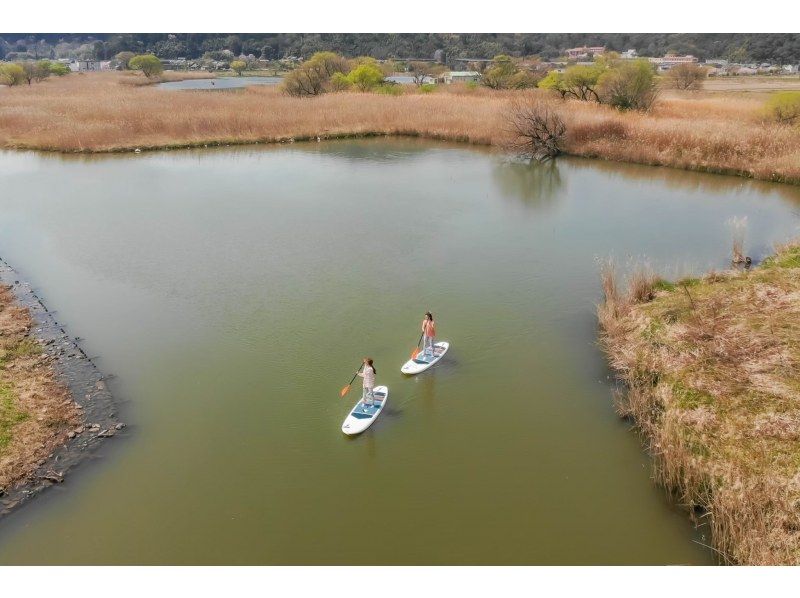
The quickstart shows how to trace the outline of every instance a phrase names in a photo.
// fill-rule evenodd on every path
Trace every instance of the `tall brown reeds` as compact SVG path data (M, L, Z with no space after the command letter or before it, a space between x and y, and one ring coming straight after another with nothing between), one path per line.
M619 291L607 267L601 270L606 301L598 307L602 346L626 389L614 397L619 414L634 420L654 458L655 478L691 513L703 512L699 522L709 526L714 547L722 561L747 564L800 564L800 476L798 469L800 426L800 355L796 340L800 335L800 246L791 244L778 248L777 254L750 272L720 273L674 285L657 281L647 269L630 277L628 291Z
M120 84L133 77L119 73L95 73L50 79L38 85L0 89L0 146L8 148L34 148L69 152L121 151L134 149L280 141L290 139L368 135L408 135L504 147L512 138L503 119L511 102L526 95L546 97L542 91L497 91L445 85L432 93L421 93L412 85L399 96L365 93L332 93L314 98L291 98L276 88L256 86L230 92L178 91ZM649 113L623 112L592 103L573 101L560 102L559 114L567 128L562 150L569 154L746 176L762 179L800 183L800 131L763 122L759 101L724 98L663 98Z

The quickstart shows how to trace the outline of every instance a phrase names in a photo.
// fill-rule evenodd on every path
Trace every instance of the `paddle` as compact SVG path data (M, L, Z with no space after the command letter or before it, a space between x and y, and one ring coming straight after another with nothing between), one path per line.
M411 357L411 359L415 359L419 353L421 351L420 350L419 346L422 340L424 334L424 330L421 334L416 347L412 352Z
M349 391L353 382L363 367L363 361L361 365L353 376L349 384L342 388L340 392L340 397L344 397Z

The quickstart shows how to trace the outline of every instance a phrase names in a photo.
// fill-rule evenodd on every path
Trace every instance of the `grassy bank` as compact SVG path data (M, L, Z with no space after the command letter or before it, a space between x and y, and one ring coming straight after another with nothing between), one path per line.
M69 432L80 420L77 408L63 384L59 382L48 360L43 354L41 347L30 335L32 323L28 310L19 306L10 290L0 287L0 495L31 474L52 452L59 445L66 441Z
M603 272L605 302L598 308L602 344L615 370L628 389L618 397L618 411L635 421L656 461L656 478L689 508L699 507L711 529L714 546L726 561L747 564L800 564L800 337L800 245L785 246L753 271L728 272L669 284L642 269L633 275L625 292L617 288L611 268Z
M409 135L503 147L510 139L505 116L510 102L524 92L501 92L447 85L432 93L419 93L414 86L404 86L402 95L339 93L308 99L286 97L276 87L254 86L231 93L184 92L121 84L129 75L114 73L96 73L49 80L39 85L3 89L0 93L0 147L50 150L66 152L101 152L261 142L366 135ZM622 113L600 105L577 102L557 103L567 125L566 152L576 155L746 176L762 179L800 183L800 131L763 122L761 100L731 97L695 97L688 94L684 97L665 97L651 113Z

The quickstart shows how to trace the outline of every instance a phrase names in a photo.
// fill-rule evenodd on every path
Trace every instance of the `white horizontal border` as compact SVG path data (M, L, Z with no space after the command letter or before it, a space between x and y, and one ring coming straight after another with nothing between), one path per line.
M280 0L244 0L233 3L175 0L136 0L132 2L41 0L33 3L5 1L0 18L0 32L238 32L613 32L769 32L785 26L797 26L796 11L788 0L762 0L756 3L732 0L721 3L692 0L672 0L668 2L645 2L641 0L568 0L560 2L547 2L500 0L485 1L447 0L405 0L398 2L375 0L306 0L299 2Z
M365 594L389 598L420 598L430 596L449 598L506 598L519 596L545 598L612 596L616 598L673 598L677 595L739 597L795 595L800 575L798 567L768 568L720 567L458 567L451 568L425 567L195 567L184 568L156 567L50 568L10 567L0 569L3 581L3 595L33 597L41 596L82 597L93 592L120 598L149 596L234 597L238 596L295 597L308 595L341 598Z

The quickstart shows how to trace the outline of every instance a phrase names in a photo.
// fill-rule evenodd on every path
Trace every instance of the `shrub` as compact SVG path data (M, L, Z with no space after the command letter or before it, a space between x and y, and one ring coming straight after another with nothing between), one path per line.
M686 63L677 65L670 69L667 75L667 80L672 87L679 90L699 90L707 76L707 70L703 67L697 64Z
M294 96L315 96L330 90L333 77L338 73L344 75L349 72L350 67L346 59L332 52L317 52L311 58L285 76L282 89L288 94ZM337 77L335 90L344 88L341 77Z
M2 83L10 86L19 85L26 81L25 73L23 69L20 65L13 63L0 63L0 83Z
M347 77L351 84L361 91L370 91L384 84L384 74L378 66L369 62L365 62L356 67L349 73Z
M403 90L400 84L393 84L385 83L380 85L374 89L375 92L380 94L396 96L403 95Z
M163 71L163 66L158 58L155 55L149 54L147 55L138 55L131 58L128 64L131 69L136 70L140 70L148 78L158 75Z
M435 91L436 89L436 85L432 84L422 84L419 88L422 93L431 93Z
M49 69L51 74L58 76L63 76L69 74L70 70L68 66L64 64L56 62L52 62L54 63L50 63Z
M776 122L784 124L794 124L800 121L800 92L796 91L786 91L774 94L769 100L766 105L767 114L770 119Z
M604 72L598 80L598 87L600 91L600 96L603 102L623 110L633 109L640 110L648 110L653 104L657 96L657 89L655 83L655 72L647 60L637 60L623 63Z

